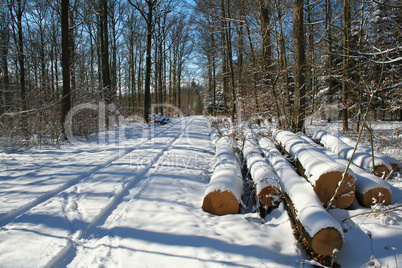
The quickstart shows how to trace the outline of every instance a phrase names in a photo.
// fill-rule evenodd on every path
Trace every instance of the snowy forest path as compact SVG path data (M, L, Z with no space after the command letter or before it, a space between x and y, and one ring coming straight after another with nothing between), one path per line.
M162 127L155 132L155 129L151 129L151 133L147 133L146 137L141 137L131 146L126 144L118 146L105 162L103 154L100 160L98 154L91 155L91 152L86 151L87 154L78 158L76 170L71 170L71 162L65 167L62 165L47 163L48 168L40 166L24 175L16 178L9 179L1 185L0 206L0 226L3 226L12 221L19 216L38 205L45 202L56 195L80 182L93 176L113 163L136 150L140 149L145 145L147 141L151 141L172 128L184 122L180 120L170 125ZM21 191L27 194L23 196L24 201L21 202ZM18 187L9 186L8 180ZM39 184L37 179L43 177L44 177ZM29 176L29 182L25 179ZM133 142L130 138L129 142ZM54 177L58 177L57 181Z
M65 247L47 263L45 267L54 267L56 266L65 267L67 264L75 255L77 245L81 244L79 241L83 239L90 239L91 231L94 227L105 221L123 200L123 197L128 195L128 198L132 199L132 194L128 191L132 188L141 190L144 186L147 180L147 174L150 170L154 169L159 165L159 161L166 151L169 151L173 145L184 136L185 132L195 118L181 120L182 124L174 124L177 126L169 128L170 131L164 132L168 138L163 137L156 142L152 140L145 143L145 147L141 146L142 150L136 153L137 157L128 159L131 170L122 172L122 163L113 163L113 165L117 165L119 169L111 170L108 174L119 179L125 181L122 185L112 193L106 202L102 202L105 206L101 207L95 205L100 200L89 200L92 201L89 205L87 200L80 200L83 207L98 208L93 215L86 215L87 223L79 228L69 241ZM104 180L101 186L97 184L96 189L107 187ZM140 163L132 163L133 160L147 160ZM73 223L76 219L72 218L68 221ZM80 216L78 220L83 220ZM137 154L141 154L140 158ZM122 161L127 162L127 159Z
M64 188L26 210L21 212L16 219L3 226L0 233L0 241L17 239L17 237L24 237L27 241L16 240L16 244L20 244L18 248L26 250L36 244L31 241L41 240L36 237L46 236L49 241L44 245L35 245L39 247L43 247L52 253L46 254L40 258L40 266L52 266L59 261L61 257L68 253L77 239L86 238L87 232L100 222L106 219L111 212L128 192L126 191L154 165L163 154L180 137L184 134L186 129L193 119L183 118L174 123L167 126L141 144L127 150L97 168L93 173L74 183L64 184ZM40 226L45 227L45 231L39 231Z
M254 215L235 214L218 217L202 210L202 201L213 170L215 151L210 137L211 129L209 120L201 115L182 119L155 139L149 140L139 150L135 150L100 170L94 175L75 184L18 216L0 229L0 267L185 267L257 267L261 266L278 267L291 267L302 257L293 234L289 217L283 204L266 218L266 224L262 224Z

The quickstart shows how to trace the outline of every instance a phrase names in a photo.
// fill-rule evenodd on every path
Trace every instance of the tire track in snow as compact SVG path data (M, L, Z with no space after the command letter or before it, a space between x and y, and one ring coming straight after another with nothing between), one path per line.
M105 221L112 214L113 210L117 208L118 204L122 201L124 195L126 195L129 190L137 180L147 174L152 167L159 166L160 158L173 147L176 142L181 139L190 125L194 121L194 117L188 121L183 129L166 145L156 154L151 159L146 166L141 168L136 175L131 178L120 190L114 193L114 196L111 200L89 224L85 230L81 230L76 233L73 238L68 240L68 244L44 266L47 268L54 267L64 267L75 257L75 247L78 241L87 237L91 229ZM135 196L139 192L147 185L145 180L141 185L138 191L137 191L131 196Z
M0 228L11 222L16 218L31 209L46 201L60 193L65 190L73 186L84 179L88 178L92 176L103 169L109 166L114 162L118 160L128 154L134 151L139 149L149 141L154 139L178 124L182 123L186 119L182 119L168 127L152 135L147 137L143 142L129 148L125 148L123 152L119 152L118 155L93 168L87 172L83 173L75 178L68 181L62 184L54 189L49 191L30 201L24 205L7 212L0 216Z

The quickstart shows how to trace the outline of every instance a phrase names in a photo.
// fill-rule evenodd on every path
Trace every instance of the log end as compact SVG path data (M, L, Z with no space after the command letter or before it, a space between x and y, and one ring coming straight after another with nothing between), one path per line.
M324 174L320 176L315 185L314 190L319 198L322 203L323 201L324 206L327 206L335 191L339 183L342 179L342 172L338 171L333 171ZM355 197L355 183L354 179L350 174L346 174L345 179L340 188L337 195L333 201L332 205L338 208L346 208L350 206L353 202Z
M203 202L202 208L204 211L218 216L230 214L237 214L239 210L239 203L233 193L229 191L222 191L218 190L210 193L205 196Z
M328 228L323 229L316 233L312 239L311 246L313 251L318 254L324 256L329 256L333 254L334 249L338 249L339 250L342 248L343 244L343 238L341 234L340 234L338 230L332 227L328 227Z
M367 191L364 195L358 194L356 195L359 202L362 206L366 207L370 207L376 203L380 203L384 205L390 205L392 200L391 192L387 189L382 187L378 187Z
M280 203L281 199L281 190L274 186L268 186L264 188L258 193L258 196L259 202L262 206L275 207Z
M385 177L386 175L387 177L390 172L390 170L384 165L377 165L379 166L375 166L374 171L374 175L379 176L377 177L382 177L385 173Z

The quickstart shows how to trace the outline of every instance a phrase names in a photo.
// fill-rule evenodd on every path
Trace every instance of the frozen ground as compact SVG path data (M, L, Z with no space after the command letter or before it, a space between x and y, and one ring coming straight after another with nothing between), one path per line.
M265 224L261 224L256 214L216 216L206 213L201 209L204 192L210 178L214 155L214 149L209 136L210 128L205 117L189 117L175 120L169 124L146 129L142 126L129 123L122 126L123 131L107 133L94 139L91 144L77 141L73 146L66 145L59 149L16 151L9 148L0 154L0 267L219 267L223 266L246 267L309 267L308 258L295 239L291 223L283 202L265 218ZM367 215L358 216L342 222L346 217L372 211L355 204L351 210L332 210L331 214L341 223L345 232L345 244L335 260L344 267L357 267L380 264L384 267L402 267L402 209L386 212L387 207ZM391 182L393 186L393 207L402 205L402 177L398 174ZM401 159L399 147L392 156ZM385 153L392 152L391 144ZM384 131L391 131L384 126Z

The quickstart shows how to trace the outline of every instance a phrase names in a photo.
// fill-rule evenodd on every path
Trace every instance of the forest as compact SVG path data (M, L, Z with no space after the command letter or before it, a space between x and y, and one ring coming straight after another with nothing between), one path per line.
M397 0L327 0L323 1L301 0L125 0L0 0L0 131L3 145L57 144L61 139L66 139L64 123L71 108L84 104L97 105L102 102L107 113L106 128L112 127L114 114L127 118L132 117L148 122L151 113L162 113L169 116L199 114L228 116L235 120L257 120L262 118L275 121L280 128L296 131L301 130L308 121L316 119L343 121L343 130L360 126L364 116L369 120L402 120L402 4ZM86 136L101 130L97 122L100 112L87 107L74 114L74 134Z

